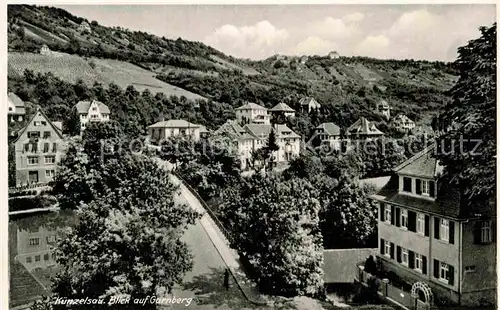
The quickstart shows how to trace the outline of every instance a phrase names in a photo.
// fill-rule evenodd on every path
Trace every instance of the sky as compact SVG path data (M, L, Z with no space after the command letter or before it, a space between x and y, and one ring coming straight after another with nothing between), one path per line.
M230 55L242 58L263 59L276 54L287 55L326 55L332 51L336 51L342 56L363 56L386 59L419 59L449 61L456 60L457 48L480 35L478 28L483 25L490 26L496 19L496 6L491 4L396 5L392 4L364 5L305 5L57 5L75 15L96 21L105 26L119 26L133 30L145 31L160 36L176 39L180 37L187 40L200 41Z

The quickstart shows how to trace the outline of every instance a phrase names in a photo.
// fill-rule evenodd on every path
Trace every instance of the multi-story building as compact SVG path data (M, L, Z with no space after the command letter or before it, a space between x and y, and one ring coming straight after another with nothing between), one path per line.
M390 107L388 103L384 100L380 100L377 104L376 107L376 111L381 114L385 116L388 121L390 118Z
M16 237L16 250L17 254L14 258L25 266L28 271L31 271L38 268L45 268L56 265L56 257L55 250L57 243L57 229L52 229L46 226L43 226L32 229L17 229Z
M366 140L375 139L383 136L385 134L379 130L375 125L375 124L369 121L366 118L362 117L358 120L346 130L346 134L349 140Z
M200 138L202 126L183 120L169 120L167 121L163 120L152 125L148 126L148 137L150 141L159 141L167 139L170 137L181 136L192 139L197 142Z
M90 101L82 101L78 102L75 106L76 113L77 113L80 125L80 133L87 127L89 122L96 122L109 121L110 117L110 111L108 107L103 103L96 100Z
M9 91L8 96L8 118L10 122L20 122L24 121L25 115L26 114L24 102L14 93Z
M49 48L45 43L41 48L40 50L40 54L43 55L49 55L51 54L51 50Z
M244 105L235 109L236 117L238 123L242 125L252 123L270 125L270 116L266 108L254 103L248 103Z
M64 143L61 128L57 127L39 108L28 123L20 132L17 138L14 142L15 150L16 176L16 186L20 186L33 183L46 183L52 181L56 171L58 163L64 151Z
M415 123L409 118L406 115L402 114L398 114L393 120L393 124L396 129L401 132L406 132L404 133L410 132L414 127L415 129Z
M318 137L322 145L327 143L331 148L336 150L340 150L341 146L341 136L340 127L333 123L329 122L330 123L323 123L316 127L315 132L315 136Z
M422 282L431 288L435 300L470 306L486 305L495 302L496 294L496 216L495 207L486 206L480 210L471 211L464 196L460 191L449 184L440 184L440 176L442 168L433 156L436 149L434 145L415 155L394 169L394 173L387 185L372 197L378 202L379 208L378 228L379 246L378 256L383 270L394 272L401 278L412 284Z
M214 132L213 138L220 143L226 139L231 143L226 143L236 151L241 163L241 169L246 169L252 166L253 154L256 150L266 147L270 132L274 130L276 137L276 142L280 149L274 155L274 162L286 162L299 155L300 151L300 136L285 125L275 125L275 126L259 124L248 124L243 127L240 126L237 121L229 120Z
M307 97L300 99L299 103L303 112L305 110L309 112L310 112L313 110L318 110L321 108L321 104L320 104L312 97Z
M282 102L281 102L274 106L273 108L269 109L269 113L273 116L276 116L274 117L281 115L285 117L295 117L295 110L286 104Z

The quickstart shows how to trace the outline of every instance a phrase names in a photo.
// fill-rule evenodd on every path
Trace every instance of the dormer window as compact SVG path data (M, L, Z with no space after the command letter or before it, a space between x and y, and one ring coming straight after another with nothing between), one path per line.
M428 196L429 194L429 181L425 180L422 180L421 185L421 191L422 195L424 195Z
M409 177L403 177L403 191L411 193L412 191L412 179Z

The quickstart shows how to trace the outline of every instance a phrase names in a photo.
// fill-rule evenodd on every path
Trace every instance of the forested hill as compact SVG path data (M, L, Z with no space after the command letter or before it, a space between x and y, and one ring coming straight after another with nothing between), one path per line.
M118 27L106 27L56 8L24 5L8 5L9 79L22 76L25 69L45 73L49 71L63 81L75 84L80 79L90 87L96 82L106 85L113 83L124 89L129 85L140 91L147 89L152 93L161 92L168 96L183 96L190 100L207 99L233 108L245 101L252 101L271 107L281 100L298 109L298 100L306 95L315 97L325 107L320 115L310 116L304 115L303 134L322 121L332 121L343 127L349 125L362 115L377 122L382 131L389 126L374 110L377 102L384 99L391 105L393 115L403 112L418 123L428 123L448 101L446 93L457 80L453 65L441 62L382 60L360 57L341 57L337 59L315 56L304 59L298 57L274 56L262 61L254 61L234 58L202 43L178 39L174 40L156 36L144 32L128 30ZM45 44L56 54L39 55L40 48ZM90 25L90 31L80 28L83 21Z

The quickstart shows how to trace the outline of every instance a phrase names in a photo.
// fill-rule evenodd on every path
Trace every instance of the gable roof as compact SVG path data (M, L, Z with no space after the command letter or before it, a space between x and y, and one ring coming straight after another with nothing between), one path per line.
M358 120L352 125L347 129L347 134L350 135L354 135L358 134L363 135L383 135L384 133L379 130L374 124L363 117L362 117Z
M12 143L16 143L24 133L32 122L34 121L34 119L38 114L39 113L45 118L48 123L54 130L61 140L62 138L63 140L63 136L61 131L47 116L39 106L36 111L27 124L19 133L17 137Z
M92 103L96 102L98 105L101 114L110 114L110 111L108 107L104 104L103 103L96 100L91 100L93 101L84 100L86 101L81 101L76 104L75 106L79 114L88 113L89 110Z
M312 102L313 104L321 106L320 105L313 97L305 97L299 100L299 102L300 105L308 105Z
M282 112L280 111L287 112L295 112L295 110L290 107L286 104L282 102L279 103L269 110L269 111L278 112Z
M377 108L381 106L384 108L388 108L390 107L386 100L381 99L377 104Z
M340 134L340 127L335 124L331 122L327 122L329 123L323 123L319 125L316 129L322 129L329 135L335 136L339 136Z
M438 162L438 161L432 154L436 149L436 145L432 144L431 146L427 147L404 162L393 169L396 173L403 175L407 175L425 178L433 179L439 175L442 172L443 168Z
M259 139L267 139L272 129L272 126L267 124L247 124L244 128L247 132ZM297 134L285 125L280 124L276 126L277 138L300 138L300 135Z
M13 92L9 92L8 95L8 99L16 108L19 107L25 107L25 105L23 101L14 93Z
M244 105L237 108L234 110L246 110L250 109L255 110L267 110L267 108L261 106L255 103L253 103L249 102Z
M148 126L148 128L200 128L200 125L195 124L184 120L180 120L172 119L174 120L162 121L158 122L152 125Z

